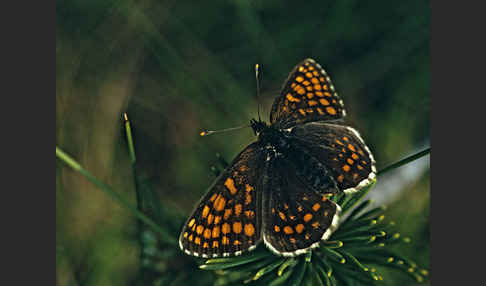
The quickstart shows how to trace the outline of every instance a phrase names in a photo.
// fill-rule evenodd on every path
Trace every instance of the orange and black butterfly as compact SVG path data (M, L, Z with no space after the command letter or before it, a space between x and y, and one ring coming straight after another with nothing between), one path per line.
M218 177L197 205L183 227L179 240L180 248L190 255L202 257L220 257L238 255L251 250L261 241L274 253L284 256L296 256L318 246L321 240L326 240L336 228L341 208L329 198L334 194L355 192L372 183L376 177L375 161L370 151L357 131L341 123L346 114L343 103L335 90L329 77L322 67L312 59L306 59L295 67L285 82L280 95L273 104L270 115L270 124L252 119L250 123L258 140L246 147Z

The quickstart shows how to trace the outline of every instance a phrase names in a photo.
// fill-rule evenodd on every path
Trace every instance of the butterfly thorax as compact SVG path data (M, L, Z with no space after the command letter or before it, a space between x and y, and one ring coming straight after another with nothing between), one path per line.
M265 122L261 121L251 120L251 126L258 138L258 141L261 147L265 149L267 154L267 158L273 157L277 157L281 156L286 153L290 147L289 140L284 131L278 129L271 125L267 125Z

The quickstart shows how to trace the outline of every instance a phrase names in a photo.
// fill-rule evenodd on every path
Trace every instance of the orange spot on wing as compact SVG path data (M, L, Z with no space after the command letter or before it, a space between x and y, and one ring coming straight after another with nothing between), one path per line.
M310 100L309 102L308 100L308 105L311 106L313 106L318 104L318 102L314 100Z
M321 206L320 205L319 203L315 203L312 208L313 210L317 212Z
M286 98L291 102L300 102L300 99L296 98L289 93L286 95ZM300 90L302 89L297 89Z
M319 224L319 222L317 221L313 223L312 224L313 228L318 228Z
M246 213L245 214L247 218L253 218L255 215L254 211L248 210L244 212Z
M279 212L279 214L280 218L284 221L286 221L286 219L285 215L281 212Z
M295 80L300 83L301 82L305 79L301 76L297 76Z
M242 205L240 204L236 204L234 208L235 208L235 215L238 216L241 214L242 210Z
M233 232L237 234L241 233L242 229L242 225L241 222L234 222L233 225Z
M221 196L221 193L216 199L214 202L214 206L215 210L220 211L222 211L223 210L226 203L226 199Z
M356 150L354 146L350 144L348 144L348 148L352 151L355 152Z
M276 232L280 232L280 227L276 225L274 227L274 231Z
M345 165L342 167L345 172L349 172L350 168L350 166L349 165Z
M357 160L359 158L357 154L355 153L354 153L351 155L354 160Z
M212 238L216 238L219 237L220 232L220 228L221 227L217 226L213 228L212 231Z
M254 228L253 224L249 223L250 224L245 224L244 228L244 232L246 236L253 236L255 232L255 228Z
M221 219L221 216L216 216L214 220L214 224L216 225L220 223Z
M305 228L303 224L299 224L296 226L295 227L296 232L300 234L301 233L303 232L304 228Z
M203 230L204 230L204 226L203 225L199 225L200 226L197 226L196 230L197 234L200 234L198 235L202 234Z
M206 218L210 210L209 206L205 205L202 212L202 217L205 218Z
M352 159L348 158L347 161L351 166L354 162Z
M335 115L337 113L335 109L333 107L329 106L327 108L326 106L326 111L331 115Z
M232 195L235 195L237 193L237 189L235 188L234 181L232 178L227 178L224 184L228 190L229 190Z
M211 233L212 233L210 229L208 228L206 228L204 232L204 238L209 239L211 238Z
M219 246L219 242L217 241L213 241L212 248L218 248Z
M223 216L225 220L229 220L227 219L231 216L232 210L232 209L225 209L224 215Z
M339 175L337 179L338 181L338 182L342 183L344 179L344 176L343 175Z
M252 199L251 195L248 193L246 193L245 196L245 205L247 205L251 203Z
M303 220L306 222L310 221L313 217L314 216L310 213L306 213L308 214L304 215Z
M195 221L194 217L193 220L192 218L188 224L189 227L192 227L194 225Z
M213 214L209 214L209 215L207 219L208 224L209 226L212 222L214 218Z
M224 223L222 226L222 233L225 234L229 233L231 231L231 227L228 223Z
M195 243L199 245L200 245L201 241L200 242L200 237L196 237L195 239Z
M228 237L224 236L223 235L221 242L222 240L222 244L224 245L228 245L230 241Z
M283 229L286 234L292 234L293 232L293 231L292 227L288 226L285 226L284 229Z

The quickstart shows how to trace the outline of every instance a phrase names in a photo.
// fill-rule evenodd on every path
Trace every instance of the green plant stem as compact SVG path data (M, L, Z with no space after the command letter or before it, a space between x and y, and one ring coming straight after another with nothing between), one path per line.
M147 216L134 207L115 192L108 186L99 180L88 171L83 168L79 163L64 152L56 146L56 156L65 163L76 171L80 173L92 183L103 191L122 206L130 211L139 219L145 223L149 226L155 231L160 234L162 240L167 243L173 245L177 245L177 240L170 234L161 228Z
M126 113L123 114L123 115L125 123L126 134L129 150L130 158L133 166L136 161L136 157L135 154L133 141L131 131L130 123L128 119L128 117Z
M381 175L384 173L402 166L408 163L418 159L430 153L431 149L430 147L426 149L415 154L405 158L397 162L390 165L379 171L378 171L377 175Z

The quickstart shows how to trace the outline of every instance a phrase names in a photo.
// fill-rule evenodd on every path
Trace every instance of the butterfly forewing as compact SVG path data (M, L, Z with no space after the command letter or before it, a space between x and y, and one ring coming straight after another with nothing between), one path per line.
M327 123L316 122L295 126L291 132L294 142L306 150L313 157L329 168L338 188L346 193L351 193L359 190L365 186L370 185L376 177L376 171L375 162L372 154L357 131L351 127Z
M312 59L306 59L297 65L289 75L283 87L280 95L273 104L270 115L270 123L281 129L287 128L300 123L315 121L338 119L345 116L344 106L342 101L336 92L330 78L323 68Z
M275 160L268 169L268 181L265 187L264 196L264 208L263 215L264 235L263 233L265 243L274 253L285 256L295 256L306 252L311 248L317 247L320 241L327 239L337 226L340 209L338 205L328 199L327 195L314 190L299 180L294 169L287 167L281 160Z
M256 142L246 147L222 173L211 187L208 192L198 204L184 226L179 239L180 246L187 254L204 257L216 257L238 255L245 251L253 249L256 244L260 239L261 222L260 205L261 185L259 178L260 165L265 163Z

